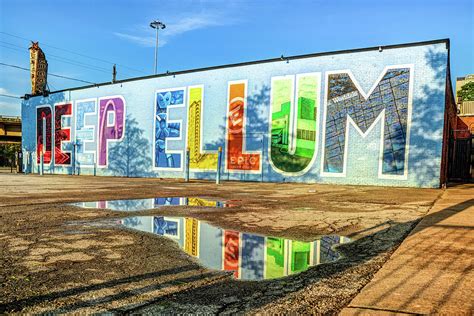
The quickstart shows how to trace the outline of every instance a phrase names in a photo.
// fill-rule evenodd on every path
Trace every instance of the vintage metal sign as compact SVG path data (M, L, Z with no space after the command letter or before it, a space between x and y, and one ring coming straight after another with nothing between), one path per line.
M30 49L29 47L30 53L30 62L31 84L31 88L32 94L39 94L43 93L46 87L47 81L47 72L48 64L45 55L39 46L39 42L32 42Z

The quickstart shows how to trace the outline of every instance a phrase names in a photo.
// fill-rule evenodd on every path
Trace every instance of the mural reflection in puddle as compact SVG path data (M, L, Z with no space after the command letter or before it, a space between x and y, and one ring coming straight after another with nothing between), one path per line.
M248 280L258 280L278 278L305 271L312 266L338 260L341 256L333 249L334 245L350 242L349 238L335 235L325 236L311 242L306 242L252 234L218 228L199 220L191 218L160 216L140 216L126 218L119 221L121 226L167 237L177 242L186 253L199 259L202 264L211 269L229 271L233 271L235 279Z
M69 203L69 205L85 208L90 208L107 209L119 211L139 211L158 208L164 206L192 206L215 207L221 208L222 207L234 207L238 205L221 201L215 201L202 198L192 197L157 197L159 198L135 199L113 200L104 201L84 202Z

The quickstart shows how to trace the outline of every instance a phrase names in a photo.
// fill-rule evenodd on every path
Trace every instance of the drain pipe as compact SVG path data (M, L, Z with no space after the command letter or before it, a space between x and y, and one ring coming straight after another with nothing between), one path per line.
M221 168L222 152L222 147L219 146L218 151L217 171L216 176L216 184L220 184L220 172Z

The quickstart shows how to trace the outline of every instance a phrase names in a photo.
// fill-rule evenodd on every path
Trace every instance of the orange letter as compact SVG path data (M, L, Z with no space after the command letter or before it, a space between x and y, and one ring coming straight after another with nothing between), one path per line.
M228 103L229 105L227 119L227 133L226 170L258 171L260 170L260 153L244 153L245 143L245 111L246 103L247 81L235 81L233 82L229 82L228 89Z

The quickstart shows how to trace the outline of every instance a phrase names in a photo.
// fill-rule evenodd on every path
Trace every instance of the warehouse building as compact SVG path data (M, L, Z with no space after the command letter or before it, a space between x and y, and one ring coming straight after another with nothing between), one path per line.
M63 90L29 97L22 103L22 145L24 153L24 168L26 172L38 172L43 164L45 173L142 177L183 178L187 171L193 179L214 179L222 158L220 173L223 180L349 184L418 187L441 187L448 179L448 148L450 131L456 127L456 106L451 86L449 64L449 39L424 42L311 54L167 73Z

